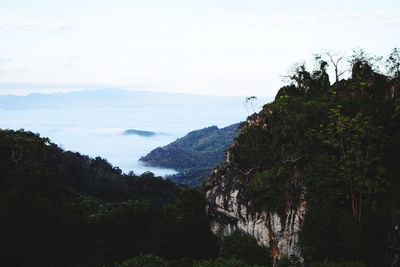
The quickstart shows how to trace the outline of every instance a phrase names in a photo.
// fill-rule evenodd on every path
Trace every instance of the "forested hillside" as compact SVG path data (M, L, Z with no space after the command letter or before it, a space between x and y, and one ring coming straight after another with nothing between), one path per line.
M75 153L63 151L47 139L29 132L0 130L0 266L113 266L116 262L125 260L136 255L152 253L171 259L190 257L195 259L212 257L216 252L216 241L208 229L207 217L204 212L204 201L202 193L198 191L178 188L173 182L155 177L150 173L139 176L129 175L122 175L119 169L110 165L106 160L99 158L94 159Z
M125 267L160 266L176 267L195 266L201 267L212 266L252 266L257 263L263 264L271 262L266 249L260 248L251 236L239 235L225 239L220 243L214 235L210 232L208 218L205 212L204 192L200 189L196 190L178 187L171 181L156 177L151 173L145 173L140 176L122 174L120 169L111 165L103 158L93 158L76 153L62 150L48 139L27 131L0 130L0 266L121 266ZM245 253L236 255L239 249Z
M114 266L129 267L146 266L207 267L248 266L373 267L400 265L400 163L400 51L395 48L385 62L388 71L383 72L376 60L360 50L350 58L351 76L342 80L337 70L333 84L327 72L328 62L320 57L316 58L316 69L308 70L305 65L299 65L288 75L289 84L280 89L274 102L265 105L260 112L249 117L237 134L237 125L233 125L222 140L218 134L192 132L189 139L178 140L190 150L172 150L171 159L176 155L197 167L196 163L211 167L211 162L194 157L194 149L212 154L228 144L227 139L235 140L226 154L225 159L207 180L204 186L197 189L184 188L149 173L140 176L125 174L102 158L92 158L76 153L62 150L48 139L27 131L0 130L0 266ZM219 130L211 127L210 132Z
M179 171L179 174L169 176L168 178L179 184L184 184L193 187L200 186L215 167L223 161L225 151L228 149L239 132L239 123L219 129L216 125L199 130L193 131L171 143L163 147L155 149L139 160L145 162L151 166L171 168Z
M316 69L310 71L303 65L298 65L288 77L290 83L279 90L274 102L266 105L261 112L250 117L228 154L224 163L207 182L207 209L211 219L212 231L218 235L226 235L238 230L252 235L262 244L268 246L275 261L291 261L288 266L297 266L296 262L311 263L328 260L358 262L367 266L398 266L400 212L400 152L400 52L396 48L385 62L388 71L384 74L374 59L361 50L356 52L351 59L351 78L339 79L331 85L327 71L328 62L319 56L316 60ZM345 266L327 264L310 266ZM346 266L361 266L354 263Z

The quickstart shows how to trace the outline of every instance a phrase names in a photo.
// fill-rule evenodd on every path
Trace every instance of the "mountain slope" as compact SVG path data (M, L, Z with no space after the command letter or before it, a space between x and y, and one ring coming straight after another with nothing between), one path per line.
M218 127L213 126L191 132L184 137L180 138L164 147L157 148L139 160L145 162L151 166L170 168L178 170L180 174L168 177L175 182L192 186L197 186L201 184L212 169L216 167L223 159L225 150L232 144L234 139L238 134L240 124L234 124L227 127L219 129Z
M356 61L353 67L352 78L331 85L324 66L310 73L304 68L299 68L293 76L296 80L291 84L280 89L274 102L265 106L261 112L249 117L240 134L226 155L224 163L214 171L206 183L207 210L211 220L212 231L219 236L229 235L238 230L254 236L260 244L270 247L272 256L275 260L291 258L309 262L329 260L342 261L359 261L368 266L391 266L398 256L400 236L398 230L400 222L398 214L400 206L399 190L400 110L400 77L391 78L375 72L366 61Z
M216 252L215 238L210 233L202 194L198 191L180 188L172 182L147 173L140 176L121 174L121 170L100 158L92 158L76 153L64 151L47 139L30 132L0 130L0 266L115 266L116 262L144 254L153 254L172 259L188 257L196 259L212 257Z
M243 106L244 97L214 96L204 96L186 94L114 89L89 90L66 93L40 94L32 94L25 96L0 96L0 111L1 115L0 128L17 129L27 129L48 137L56 144L61 144L66 149L87 154L93 157L100 156L107 158L112 164L118 166L126 173L131 170L138 174L149 170L159 175L163 175L174 172L157 168L146 168L138 161L141 156L145 155L155 148L171 143L194 129L199 129L211 125L229 125L242 120L246 117L247 113ZM152 138L143 138L150 134Z

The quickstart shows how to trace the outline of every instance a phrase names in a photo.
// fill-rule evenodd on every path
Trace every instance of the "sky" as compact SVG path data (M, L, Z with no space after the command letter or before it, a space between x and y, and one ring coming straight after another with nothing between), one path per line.
M73 90L78 88L119 87L144 90L218 95L273 96L284 82L282 77L295 62L312 58L313 53L322 53L329 50L350 55L353 48L362 47L370 53L385 56L395 47L400 47L400 1L396 0L345 0L328 1L298 0L153 0L0 0L0 94L17 94L41 91L51 92Z

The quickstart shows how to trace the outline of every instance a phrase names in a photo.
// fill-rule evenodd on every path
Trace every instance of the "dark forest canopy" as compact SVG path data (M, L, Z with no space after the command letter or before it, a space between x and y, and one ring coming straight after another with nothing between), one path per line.
M299 245L306 262L325 260L350 260L363 262L369 266L388 266L400 248L399 221L400 201L400 166L400 102L398 96L400 92L399 59L398 49L391 53L389 63L391 71L385 75L378 69L375 57L370 57L363 51L357 51L351 58L351 75L349 79L339 79L331 85L327 71L327 62L318 56L315 70L310 71L303 65L299 66L288 76L290 83L279 90L274 102L266 105L260 113L251 117L243 128L241 133L231 151L233 165L237 166L242 173L252 173L243 187L247 200L251 202L254 209L275 211L284 216L287 203L296 207L300 192L307 190L307 211L300 237Z
M255 209L269 209L279 212L284 202L296 199L298 186L307 186L308 209L299 242L304 260L312 266L385 266L399 250L399 234L393 231L395 225L400 226L400 164L400 101L398 97L400 86L398 49L393 51L387 60L388 72L384 74L378 70L374 59L363 53L356 53L351 61L351 77L331 83L327 70L329 61L319 57L315 69L310 71L302 64L289 75L289 84L280 89L274 102L266 105L258 115L251 116L230 150L232 163L244 173L253 173L247 182L243 184L245 193ZM203 188L191 189L179 187L172 182L147 173L140 176L122 174L121 170L101 158L91 158L80 154L62 150L48 139L26 131L0 130L0 266L117 266L185 266L269 266L271 259L267 248L258 249L253 238L237 233L220 241L210 233ZM296 266L298 259L284 258L277 266ZM249 123L254 116L258 118L256 124Z
M195 259L212 257L215 253L215 239L208 230L208 224L204 209L204 198L200 191L179 188L172 182L155 176L151 173L146 173L140 176L121 174L121 170L112 166L105 160L98 157L94 159L76 153L63 151L48 139L29 132L0 130L0 266L101 266L106 265L113 266L115 262L144 253L151 253L170 258L190 257Z

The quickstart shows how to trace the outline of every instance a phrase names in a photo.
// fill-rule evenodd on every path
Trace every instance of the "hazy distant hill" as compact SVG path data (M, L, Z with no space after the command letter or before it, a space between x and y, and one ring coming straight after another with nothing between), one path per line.
M69 107L87 107L96 106L130 107L134 106L147 107L153 107L159 105L167 105L171 107L180 107L185 103L193 107L204 107L217 105L221 105L222 100L228 106L234 103L238 106L242 106L244 97L238 96L218 96L196 95L177 93L170 93L134 90L123 89L119 88L109 88L105 89L86 90L64 93L33 93L25 96L11 95L0 95L0 108L7 109L36 108Z
M201 184L212 169L216 167L223 159L225 150L233 143L234 139L239 133L239 123L220 129L215 126L208 127L203 129L194 131L166 146L157 148L152 151L148 154L139 160L145 162L151 166L159 167L172 168L177 170L181 173L168 177L178 183L186 184L190 186L196 186Z
M67 150L78 151L93 156L100 155L125 172L132 170L137 174L149 170L160 176L175 173L173 170L145 167L138 159L155 148L165 146L195 129L200 129L212 125L220 127L232 124L242 120L249 114L243 104L246 97L234 96L212 96L130 90L114 88L93 89L89 90L49 94L37 93L24 96L0 95L0 111L1 115L0 128L16 130L22 128L39 133L50 138L57 144L61 144ZM8 88L0 83L0 94ZM265 100L260 99L260 103Z

